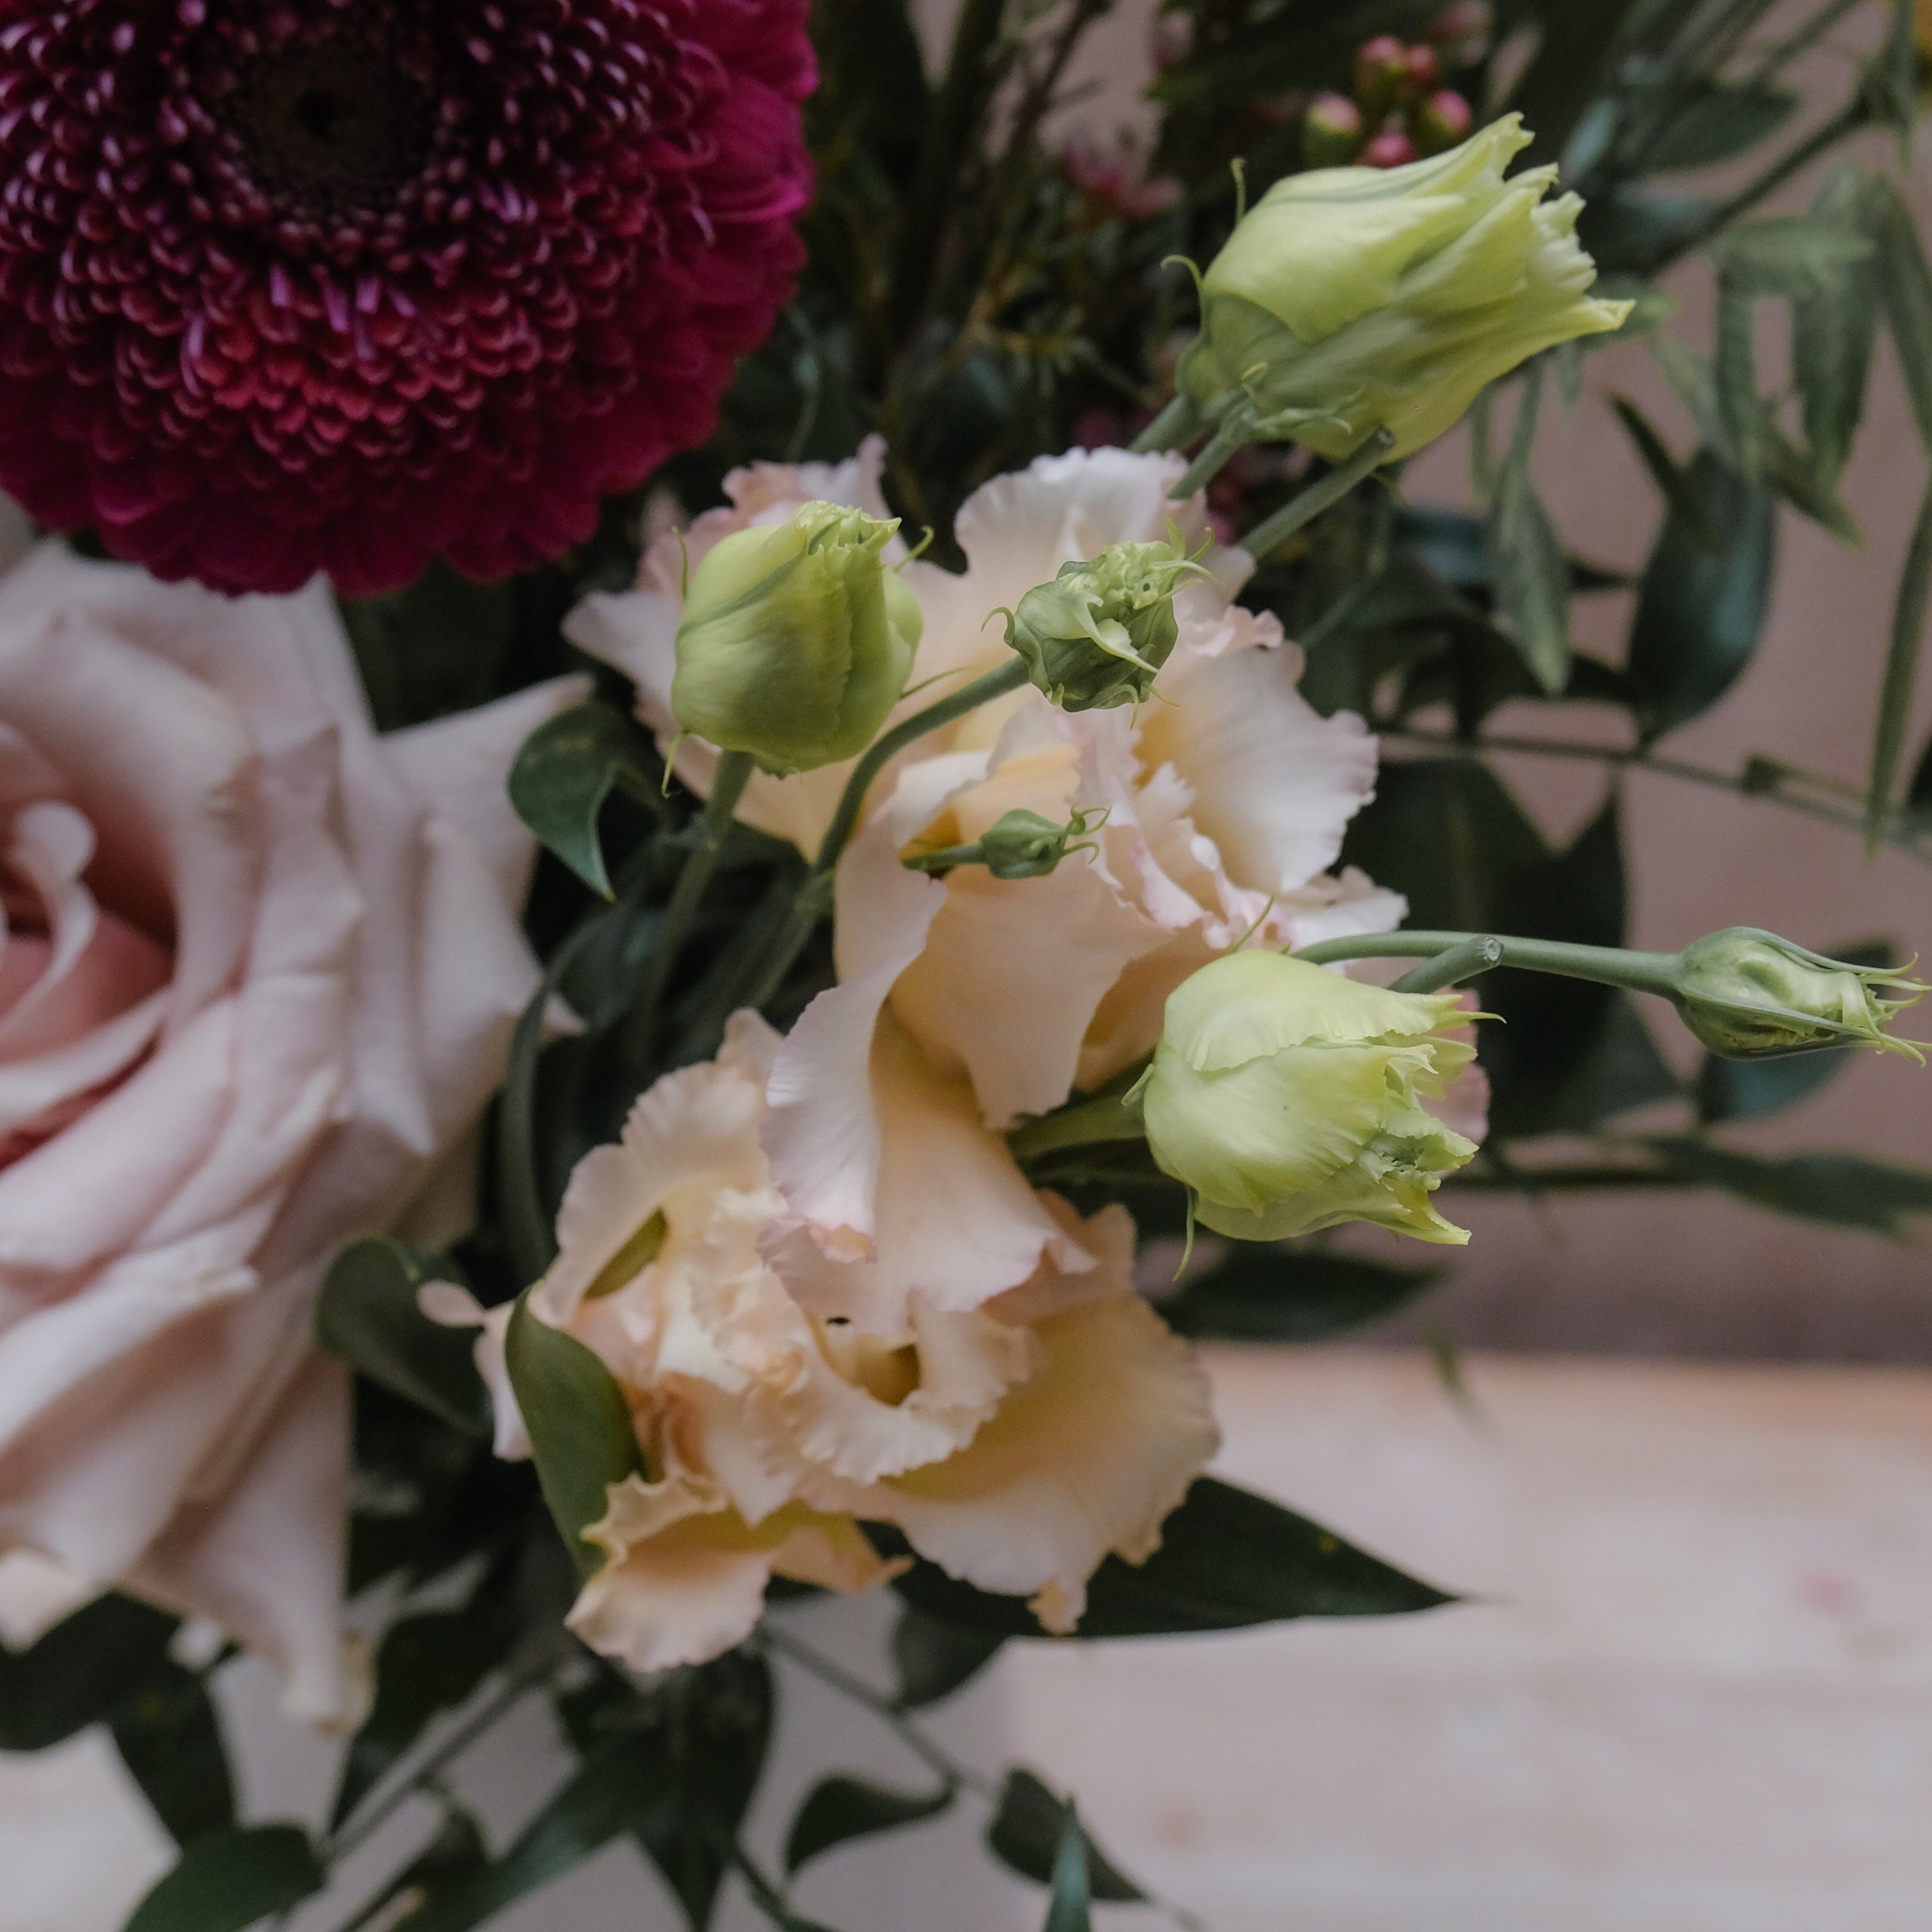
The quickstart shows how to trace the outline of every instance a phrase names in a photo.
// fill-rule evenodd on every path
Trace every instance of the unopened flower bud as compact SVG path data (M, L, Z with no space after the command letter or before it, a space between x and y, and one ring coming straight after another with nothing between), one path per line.
M1362 144L1365 127L1361 112L1352 100L1337 93L1327 92L1318 95L1308 108L1303 122L1302 144L1304 160L1309 166L1318 168L1340 165L1352 159Z
M1486 51L1493 25L1493 12L1488 0L1455 0L1424 28L1424 38L1442 51L1444 59L1453 67L1468 66L1480 59Z
M1359 46L1353 62L1352 78L1357 100L1367 116L1378 119L1396 104L1407 79L1407 50L1402 42L1394 35L1384 34L1372 38Z
M1069 562L1052 580L1028 592L1008 617L1006 642L1024 660L1032 682L1060 707L1073 712L1145 700L1178 638L1173 596L1182 576L1198 569L1174 542L1122 542L1110 546L1090 562Z
M1290 437L1339 462L1383 427L1394 433L1391 459L1413 452L1450 426L1484 387L1533 355L1565 340L1620 327L1630 305L1589 298L1596 268L1574 236L1582 203L1574 194L1545 202L1556 171L1545 167L1505 182L1504 169L1531 138L1509 115L1441 156L1384 171L1364 166L1318 170L1284 178L1246 214L1202 278L1202 326L1176 370L1178 388L1218 424L1222 442Z
M848 507L813 501L780 525L744 530L723 538L693 572L678 634L670 706L681 728L725 750L748 752L775 774L806 770L856 755L872 741L902 693L921 634L920 606L880 555L898 525Z
M1416 44L1404 49L1404 92L1410 99L1420 99L1433 90L1440 77L1439 60L1435 48L1425 44Z
M982 834L979 842L988 871L996 878L1010 880L1037 878L1051 874L1070 850L1094 850L1091 842L1078 844L1103 815L1076 809L1067 823L1057 823L1028 809L1016 808L1005 814Z
M1924 984L1888 969L1858 967L1814 953L1766 931L1732 927L1700 939L1677 957L1676 1000L1688 1027L1708 1048L1722 1056L1742 1058L1772 1057L1838 1046L1862 1045L1924 1059L1916 1044L1892 1036L1886 1029L1896 1015L1932 991Z
M1468 1238L1439 1214L1430 1199L1442 1175L1471 1160L1477 1147L1423 1108L1474 1058L1474 1048L1444 1036L1468 1021L1456 993L1409 996L1350 981L1310 964L1264 950L1229 953L1195 973L1168 1000L1162 1037L1142 1094L1146 1141L1159 1166L1190 1187L1200 1222L1232 1238L1272 1240L1360 1220L1435 1243L1461 1244Z
M1363 149L1360 158L1362 166L1369 169L1391 170L1410 164L1418 158L1418 149L1408 134L1398 128L1388 128L1376 136Z
M1412 132L1422 154L1436 154L1466 140L1473 124L1473 112L1466 98L1452 90L1441 90L1431 95L1414 116Z

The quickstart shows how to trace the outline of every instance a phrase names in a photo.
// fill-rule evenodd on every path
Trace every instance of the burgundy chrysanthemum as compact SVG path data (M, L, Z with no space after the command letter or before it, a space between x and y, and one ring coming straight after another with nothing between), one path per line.
M398 586L440 554L474 575L494 576L554 556L592 530L598 501L707 434L734 359L766 334L802 258L792 222L810 193L798 110L814 77L800 0L0 0L0 484L54 528L94 525L116 555L230 591L293 589L320 568L352 595Z

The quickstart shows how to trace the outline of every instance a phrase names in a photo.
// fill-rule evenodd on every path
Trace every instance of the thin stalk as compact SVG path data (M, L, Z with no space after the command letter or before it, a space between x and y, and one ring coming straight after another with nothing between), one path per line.
M1190 397L1177 394L1133 440L1129 447L1136 453L1158 453L1181 447L1194 440L1204 424L1198 407Z
M1024 1162L1062 1148L1114 1141L1138 1141L1145 1134L1140 1108L1120 1094L1100 1096L1030 1120L1008 1136L1008 1144L1016 1160Z
M654 946L647 973L626 1024L625 1048L632 1065L649 1066L656 1052L660 1006L670 976L712 877L734 820L735 808L756 768L752 754L728 751L720 755L709 798L698 821L698 838L686 856Z
M1508 734L1487 735L1474 742L1401 726L1379 727L1378 736L1426 746L1460 758L1478 758L1490 752L1585 760L1646 771L1730 794L1742 799L1772 802L1841 830L1862 830L1862 815L1774 789L1754 788L1722 771L1634 749L1563 742ZM1922 863L1932 863L1932 849L1923 838L1896 824L1886 835L1886 842Z
M1865 3L1865 0L1832 0L1806 25L1766 50L1761 58L1748 74L1743 84L1751 89L1762 87L1791 61L1809 50L1844 17Z
M769 1618L760 1632L764 1644L879 1717L949 1786L970 1790L991 1802L998 1802L1000 1789L992 1780L954 1759L934 1742L898 1701L879 1691Z
M1019 688L1028 679L1025 661L1017 657L908 718L877 740L855 765L811 868L794 898L791 911L761 974L746 994L745 1004L761 1009L776 994L824 913L825 888L850 837L871 785L891 759L921 737Z
M1451 988L1491 969L1503 962L1504 949L1502 941L1490 934L1473 937L1425 961L1394 982L1390 990L1408 994L1427 994Z
M1491 940L1498 950L1492 963L1674 998L1676 956L1503 935L1473 935L1460 932L1400 931L1378 934L1355 935L1318 943L1294 952L1293 957L1313 964L1325 964L1370 958L1408 958L1433 960L1478 938Z
M1282 542L1342 499L1384 461L1396 442L1393 433L1385 428L1376 431L1346 461L1297 496L1241 538L1240 545L1258 562L1265 559Z

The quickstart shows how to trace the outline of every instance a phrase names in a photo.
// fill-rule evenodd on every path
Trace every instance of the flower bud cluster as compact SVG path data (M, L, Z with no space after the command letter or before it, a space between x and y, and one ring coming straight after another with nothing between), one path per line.
M1372 38L1358 48L1353 64L1351 95L1328 91L1316 96L1304 116L1302 136L1304 161L1312 169L1355 163L1370 168L1391 169L1442 152L1466 139L1474 124L1474 112L1463 94L1440 84L1445 70L1468 66L1480 58L1486 43L1490 10L1479 0L1466 0L1432 22L1422 40L1411 45L1388 33Z

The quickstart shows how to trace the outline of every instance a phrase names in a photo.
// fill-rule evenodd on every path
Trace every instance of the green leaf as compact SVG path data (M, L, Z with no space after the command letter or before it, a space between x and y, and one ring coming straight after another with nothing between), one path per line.
M384 1235L353 1241L337 1255L324 1280L316 1308L315 1330L322 1346L362 1372L464 1433L479 1438L489 1434L491 1404L473 1363L474 1332L442 1327L422 1315L416 1292L428 1281L461 1281L460 1270L442 1256L416 1250Z
M901 1614L895 1628L892 1646L899 1684L898 1702L909 1709L922 1708L940 1702L962 1688L992 1660L1006 1642L1004 1636L934 1620L908 1606Z
M1908 823L1915 829L1922 832L1932 827L1932 741L1928 741L1917 764L1904 800L1904 810Z
M1706 232L1719 204L1703 195L1645 192L1626 184L1590 197L1579 226L1580 237L1606 275L1650 275L1660 271Z
M1072 1808L1055 1795L1036 1774L1023 1768L1013 1768L1008 1774L986 1836L989 1848L1010 1869L1039 1884L1054 1885ZM1076 1824L1073 1828L1085 1852L1082 1862L1087 1888L1092 1898L1126 1904L1144 1900L1145 1892L1117 1868Z
M1900 164L1910 164L1911 139L1916 125L1919 106L1920 64L1915 30L1916 22L1914 0L1891 0L1889 28L1884 44L1875 57L1870 73L1870 92L1883 118L1889 122L1899 136Z
M1570 566L1558 536L1535 489L1528 468L1537 424L1540 389L1540 369L1533 364L1526 382L1510 447L1499 476L1490 524L1490 545L1497 598L1513 643L1545 693L1560 692L1568 680L1570 658L1569 616Z
M770 1669L762 1658L740 1650L701 1666L664 1673L638 1688L608 1676L556 1700L558 1714L579 1753L599 1754L612 1742L622 1747L615 1760L634 1796L626 1828L664 1874L698 1932L707 1924L732 1856L732 1846L757 1787L772 1736L773 1688Z
M296 1825L279 1824L232 1828L199 1840L146 1894L127 1922L123 1932L240 1932L272 1914L286 1912L322 1888L326 1876L306 1834Z
M1903 1238L1910 1216L1932 1214L1932 1174L1847 1154L1816 1154L1787 1157L1759 1157L1689 1138L1658 1137L1646 1142L1667 1172L1697 1184L1720 1188L1752 1204L1798 1218Z
M1731 231L1713 245L1710 251L1722 277L1748 298L1775 296L1796 299L1840 283L1852 268L1870 260L1875 252L1873 238L1839 212L1829 209L1820 214L1766 218Z
M1652 478L1665 499L1670 514L1704 549L1720 555L1726 547L1726 539L1706 508L1695 484L1690 479L1687 466L1678 464L1658 431L1636 405L1620 395L1611 398L1612 405Z
M1537 52L1506 104L1524 113L1526 130L1535 130L1536 138L1523 160L1527 167L1560 161L1574 130L1612 74L1619 37L1636 0L1592 0L1590 5L1558 5L1544 11Z
M946 1784L931 1792L902 1792L868 1780L841 1774L824 1779L811 1791L796 1814L788 1838L785 1858L787 1874L794 1874L811 1859L841 1844L928 1820L944 1811L952 1804L956 1792Z
M1382 1318L1407 1305L1441 1277L1442 1270L1398 1269L1336 1254L1244 1243L1232 1244L1222 1260L1190 1279L1179 1292L1160 1302L1160 1312L1171 1328L1189 1337L1305 1343L1322 1340Z
M1402 1615L1448 1603L1448 1596L1360 1551L1319 1526L1253 1493L1203 1477L1163 1526L1161 1546L1138 1567L1110 1556L1092 1577L1078 1635L1089 1639L1235 1628L1307 1616ZM929 1617L1004 1636L1039 1636L1042 1630L1024 1599L980 1592L930 1564L917 1561L893 1583L904 1599ZM872 1533L880 1546L899 1554L904 1546L891 1532L874 1527Z
M1636 158L1642 175L1703 169L1730 159L1764 142L1787 121L1798 104L1796 96L1767 87L1730 85L1709 80L1693 79L1676 92L1682 105L1644 145Z
M1793 305L1792 367L1800 394L1811 470L1834 489L1844 472L1864 411L1879 318L1878 268L1875 260L1868 259L1850 266L1842 274L1800 297ZM1861 228L1867 188L1864 171L1848 161L1832 172L1812 204L1812 218L1843 228Z
M1919 508L1896 592L1888 646L1874 728L1874 747L1865 803L1864 842L1868 856L1882 844L1892 820L1892 796L1904 754L1932 588L1932 480L1929 480Z
M234 1826L233 1785L217 1714L200 1676L170 1661L164 1661L111 1717L111 1732L123 1762L171 1836L183 1847Z
M1757 393L1755 340L1756 308L1754 296L1732 277L1721 274L1718 282L1716 320L1716 346L1713 368L1715 400L1724 450L1736 467L1747 477L1755 478L1760 466L1760 452L1766 416Z
M1932 266L1929 268L1913 216L1892 183L1874 176L1867 182L1864 212L1866 230L1876 244L1876 268L1878 289L1922 442L1932 451Z
M1085 1838L1074 1805L1069 1804L1052 1876L1049 1908L1042 1932L1091 1932L1090 1895Z
M82 1606L22 1653L0 1648L0 1750L23 1752L47 1749L106 1718L161 1668L178 1621L176 1617L119 1594L108 1593Z
M484 704L502 694L506 660L516 640L517 586L509 580L482 585L439 560L415 584L399 592L371 600L344 600L342 611L377 728L386 732L413 726Z
M506 1335L507 1372L527 1430L545 1502L583 1576L593 1575L605 1558L602 1549L584 1540L582 1532L606 1514L608 1488L645 1470L632 1419L621 1389L601 1359L583 1343L530 1314L527 1289L518 1299Z
M1661 734L1700 716L1724 695L1751 660L1762 633L1768 607L1775 551L1775 517L1770 497L1708 450L1700 451L1684 473L1685 484L1702 508L1696 522L1672 508L1664 522L1643 574L1630 634L1628 670L1653 734ZM1706 538L1712 527L1720 534L1714 553Z
M620 788L648 808L658 808L658 776L643 753L641 734L633 721L610 705L593 699L568 710L539 728L522 746L508 781L510 798L520 816L538 839L604 898L614 896L598 832L598 814L613 790Z
M375 1784L409 1750L434 1716L462 1704L503 1658L517 1632L503 1598L503 1577L493 1572L479 1584L468 1605L461 1610L421 1613L400 1618L385 1633L376 1664L376 1694L370 1713L344 1754L331 1828L338 1829Z
M1695 1090L1699 1120L1705 1125L1768 1117L1798 1103L1822 1088L1842 1072L1853 1054L1847 1048L1750 1060L1738 1060L1708 1054L1700 1069Z

